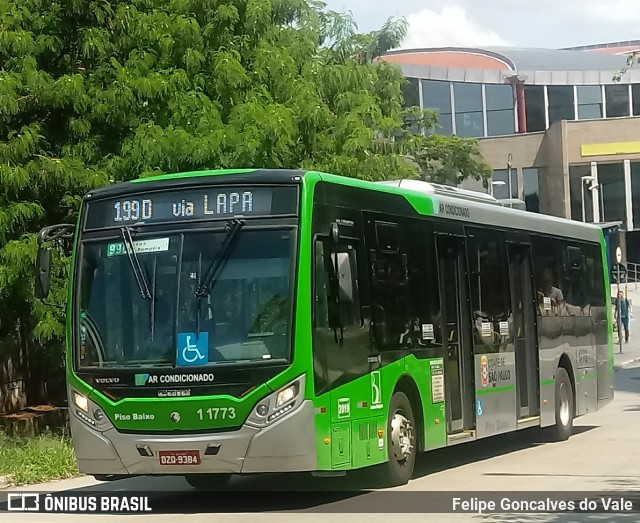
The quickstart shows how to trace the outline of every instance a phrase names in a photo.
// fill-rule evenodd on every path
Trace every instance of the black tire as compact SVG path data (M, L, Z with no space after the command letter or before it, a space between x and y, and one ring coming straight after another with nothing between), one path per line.
M231 478L231 474L193 474L191 475L186 475L185 479L190 486L198 490L222 490L226 488Z
M551 432L553 440L560 441L565 441L570 437L573 431L573 423L575 415L574 393L570 378L567 372L564 368L560 367L557 372L555 388L555 409L556 425L552 428Z
M134 476L124 475L93 475L94 479L98 481L116 481L121 479L125 479Z
M388 486L398 486L406 484L411 478L414 470L416 455L416 430L415 419L410 401L403 392L397 392L392 395L389 407L389 415L387 423L387 453L388 461L379 466L378 475L381 481ZM403 437L402 445L398 445L398 439L394 437L394 425L397 425L400 419L394 419L397 415L404 418L400 431Z

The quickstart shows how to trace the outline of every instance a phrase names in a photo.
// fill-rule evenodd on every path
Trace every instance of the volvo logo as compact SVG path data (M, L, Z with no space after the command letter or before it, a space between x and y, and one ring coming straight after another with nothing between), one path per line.
M176 423L180 421L180 414L177 412L172 412L170 416L171 420Z

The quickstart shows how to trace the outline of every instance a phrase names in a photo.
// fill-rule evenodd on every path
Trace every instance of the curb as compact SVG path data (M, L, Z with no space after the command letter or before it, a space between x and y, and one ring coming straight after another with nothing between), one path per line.
M80 475L67 478L55 479L41 483L15 484L10 483L7 476L0 476L0 493L8 489L15 489L18 491L40 491L44 492L55 491L63 491L78 488L83 488L89 486L84 484L67 486L66 483L71 481L89 477L91 477L81 473ZM1 518L0 521L4 521Z
M619 370L624 369L635 363L640 361L640 357L636 357L636 358L626 361L623 362L619 364L615 364L614 367L614 371L618 371Z

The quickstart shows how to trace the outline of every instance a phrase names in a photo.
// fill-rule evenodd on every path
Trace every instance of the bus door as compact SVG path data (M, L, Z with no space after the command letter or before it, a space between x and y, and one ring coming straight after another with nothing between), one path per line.
M511 300L513 312L516 376L516 383L518 399L518 419L539 416L539 369L535 309L536 305L533 290L531 252L531 246L527 244L508 243L509 272L510 276Z
M469 332L470 316L468 301L468 288L465 258L465 241L464 237L447 234L436 233L436 243L442 319L441 320L443 345L445 353L445 383L447 407L447 430L448 434L474 429L475 424L473 403L474 399L473 386L473 357Z

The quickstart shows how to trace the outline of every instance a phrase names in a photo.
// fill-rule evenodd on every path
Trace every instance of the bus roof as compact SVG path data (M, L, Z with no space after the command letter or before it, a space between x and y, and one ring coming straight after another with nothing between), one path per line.
M107 198L137 192L149 190L170 189L189 186L196 184L211 184L214 176L224 178L224 183L243 184L257 183L258 179L262 183L286 183L299 182L308 171L293 169L221 169L219 170L206 170L159 175L135 179L130 181L117 183L96 189L88 193L88 198Z
M531 231L595 242L602 242L602 229L598 225L590 224L503 206L500 201L487 194L416 180L397 180L381 182L368 182L325 173L318 173L322 180L326 182L400 194L406 197L415 209L422 214L431 214L445 218L459 220L472 224L478 223L503 228ZM431 205L424 205L427 201Z
M86 197L91 198L105 198L145 190L153 190L183 187L195 183L210 184L213 177L223 177L225 182L254 184L258 181L265 183L300 183L305 176L313 175L323 182L362 189L395 194L404 196L419 214L428 214L475 224L480 223L498 227L532 231L596 242L600 242L602 238L602 230L599 226L503 206L500 201L487 194L411 179L372 182L323 172L294 169L220 169L158 175L115 184L91 191Z

